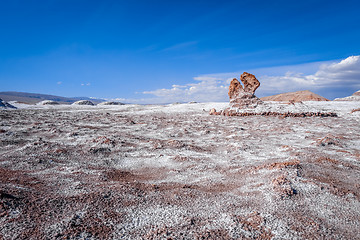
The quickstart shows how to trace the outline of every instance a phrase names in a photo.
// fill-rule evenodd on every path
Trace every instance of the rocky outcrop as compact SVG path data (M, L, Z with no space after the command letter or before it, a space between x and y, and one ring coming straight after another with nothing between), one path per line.
M243 85L235 78L231 81L228 94L230 99L230 107L223 110L217 112L215 108L212 108L209 113L211 115L236 116L240 117L255 116L278 116L282 118L291 117L337 117L337 114L332 112L299 112L269 111L263 101L256 97L254 94L256 90L260 85L260 83L254 75L245 72L241 75L240 79ZM302 93L301 96L308 95L312 96L313 102L317 97L322 98L321 96L315 94L308 91L301 91L296 93ZM293 104L300 99L292 97L287 100ZM264 105L255 110L253 109L260 105ZM329 101L324 98L323 97L324 101ZM306 101L303 97L301 100Z
M81 101L77 101L73 103L71 104L73 105L85 105L94 106L94 103L88 100L79 100Z
M39 105L59 105L59 103L55 101L51 100L46 100L42 101L36 104Z
M260 104L264 104L261 100L254 95L255 91L260 85L260 83L253 74L245 72L239 77L243 85L235 78L231 81L228 94L230 99L230 108L224 109L226 110L217 113L215 108L210 110L210 115L224 115L228 116L235 115L236 111L242 109L252 109L256 108Z
M294 92L284 93L276 95L265 97L261 98L262 101L276 101L293 102L312 101L329 101L329 100L323 97L308 90L303 90L305 91L300 91Z
M249 73L245 72L240 76L240 79L243 84L243 87L240 82L235 78L231 81L228 94L230 99L230 109L235 109L256 108L257 105L262 103L262 101L254 95L256 89L260 86L260 82L257 80L255 76Z
M16 107L12 105L5 101L3 101L0 97L0 108L11 108L16 109Z

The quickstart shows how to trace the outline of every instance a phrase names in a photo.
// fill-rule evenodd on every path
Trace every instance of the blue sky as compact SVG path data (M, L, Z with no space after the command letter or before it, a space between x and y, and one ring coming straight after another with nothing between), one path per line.
M261 96L307 88L328 98L347 96L360 89L360 47L360 26L360 1L305 1L185 1L99 1L61 0L27 1L0 1L0 91L23 91L68 96L85 96L103 98L117 98L124 101L140 102L205 101L227 101L226 89L230 78L237 77L244 71L254 72L262 84L257 93ZM324 79L328 78L331 74L328 84Z

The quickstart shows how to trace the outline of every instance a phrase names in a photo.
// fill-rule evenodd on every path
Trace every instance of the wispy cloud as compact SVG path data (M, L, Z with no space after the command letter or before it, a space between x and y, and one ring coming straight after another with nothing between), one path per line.
M182 50L186 48L194 46L198 44L198 41L189 41L187 42L179 43L163 49L160 51L165 51L163 52L169 51Z
M333 88L334 90L345 87L354 89L354 91L360 89L360 56L351 56L343 60L334 62L326 62L318 64L317 70L312 74L307 74L297 71L289 71L293 69L300 70L299 66L286 66L281 70L288 70L281 74L267 74L273 72L271 69L263 70L248 70L251 72L263 72L256 77L261 81L261 86L258 91L259 95L269 95L284 92L303 90L316 90ZM237 77L243 72L239 72L211 74L194 77L195 82L183 85L174 85L170 88L143 92L143 94L149 94L155 96L151 101L159 103L180 102L197 101L201 102L220 101L228 101L227 93L229 84L232 78ZM306 65L301 68L307 72ZM309 65L312 70L313 66Z
M90 86L92 84L90 83L81 83L81 86Z
M57 84L60 85L63 83L60 81L58 81Z

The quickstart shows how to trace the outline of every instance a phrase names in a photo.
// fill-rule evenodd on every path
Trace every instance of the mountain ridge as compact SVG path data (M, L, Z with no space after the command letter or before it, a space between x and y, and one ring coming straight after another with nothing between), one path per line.
M0 92L0 98L7 102L11 101L15 101L22 102L30 104L35 104L40 102L44 100L50 100L55 101L62 104L71 104L74 102L81 100L89 100L95 103L100 103L106 101L103 99L95 99L87 97L65 97L54 95L47 94L33 93L26 92L8 91L2 91L4 92Z

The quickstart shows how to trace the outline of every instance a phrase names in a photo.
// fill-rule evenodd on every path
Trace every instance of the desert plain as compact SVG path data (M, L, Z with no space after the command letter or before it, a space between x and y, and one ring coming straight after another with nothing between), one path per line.
M359 102L334 102L308 102L289 104L268 102L252 111L257 113L273 111L282 113L321 112L335 112L337 117L297 117L252 115L248 116L221 116L209 115L210 108L225 109L229 103L204 103L157 105L85 106L58 105L54 106L18 105L18 109L0 110L0 239L360 239L360 119Z

